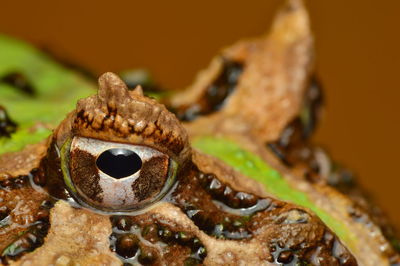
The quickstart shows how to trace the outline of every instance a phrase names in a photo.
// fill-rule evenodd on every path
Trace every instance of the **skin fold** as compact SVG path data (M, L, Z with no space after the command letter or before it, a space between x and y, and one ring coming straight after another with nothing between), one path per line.
M183 90L166 93L143 80L135 81L110 73L103 74L96 85L91 78L81 76L77 70L65 68L25 44L0 36L0 87L0 264L9 265L118 265L125 264L162 265L393 265L400 264L393 230L378 208L370 203L344 170L334 164L326 153L311 142L310 137L317 122L322 104L322 94L313 71L313 41L307 13L301 1L288 1L277 15L269 33L261 38L241 41L222 50L197 77L192 85ZM130 150L140 155L140 170L124 178L116 178L100 169L98 158L109 149Z

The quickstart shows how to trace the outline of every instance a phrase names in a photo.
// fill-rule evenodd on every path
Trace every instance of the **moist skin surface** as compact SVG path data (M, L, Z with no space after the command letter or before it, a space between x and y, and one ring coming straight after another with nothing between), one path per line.
M77 73L70 77L55 66L41 61L41 75L60 76L54 83L61 82L71 87L70 94L83 96L70 111L61 122L52 117L65 106L53 104L44 119L33 121L26 113L24 119L12 114L17 107L5 104L0 109L0 226L0 264L7 265L354 265L398 265L400 261L395 246L393 230L379 210L366 199L345 170L333 164L326 152L311 143L310 136L316 124L322 104L322 96L318 81L313 74L313 42L307 14L301 1L289 1L276 17L269 34L258 39L241 41L223 50L186 90L168 93L152 94L154 98L146 96L148 87L127 84L114 73L105 73L99 79L96 94L90 81L82 81ZM32 87L23 75L13 72L1 80L23 97L33 97L46 87L45 78Z

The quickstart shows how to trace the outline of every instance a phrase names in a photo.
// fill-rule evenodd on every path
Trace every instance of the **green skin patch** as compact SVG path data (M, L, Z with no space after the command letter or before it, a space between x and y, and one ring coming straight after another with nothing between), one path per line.
M11 138L0 138L0 154L7 152L19 151L29 144L37 143L44 139L51 134L50 130L40 124L52 125L53 127L60 123L65 117L67 113L74 109L78 99L86 97L94 93L96 88L94 83L87 80L80 75L73 71L65 68L34 48L22 42L0 35L0 78L11 73L17 72L25 76L34 87L36 94L35 96L26 95L14 88L4 83L0 83L0 105L4 106L8 112L12 120L18 124L18 128L16 132L12 134ZM35 126L37 122L40 126ZM30 128L34 126L34 130Z
M12 120L18 124L18 130L8 138L0 138L0 154L22 150L26 145L40 142L50 135L52 131L39 124L50 125L54 127L64 119L67 113L74 109L78 99L86 97L95 92L95 85L93 81L87 80L72 70L65 68L34 48L22 42L0 35L0 78L10 73L17 72L25 76L32 84L36 92L36 96L31 96L20 93L17 89L0 82L0 104L6 108ZM319 208L309 199L307 195L291 187L283 177L257 156L243 149L236 143L227 139L208 137L196 138L193 143L194 147L227 163L246 176L252 178L265 185L266 190L277 198L282 200L289 201L312 210L316 214L350 247L356 244L350 230L343 224L336 220L327 212Z

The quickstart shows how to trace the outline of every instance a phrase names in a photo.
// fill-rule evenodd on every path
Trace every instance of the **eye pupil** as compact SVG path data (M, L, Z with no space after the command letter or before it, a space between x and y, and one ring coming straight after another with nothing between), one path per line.
M104 173L108 175L117 179L129 176L135 173L141 169L142 165L142 161L140 157L134 152L128 149L115 148L104 151L97 159L96 162L97 167Z

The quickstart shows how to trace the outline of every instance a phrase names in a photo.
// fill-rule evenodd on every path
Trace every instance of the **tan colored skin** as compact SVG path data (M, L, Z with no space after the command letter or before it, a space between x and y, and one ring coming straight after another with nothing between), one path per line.
M234 93L230 96L221 110L188 123L181 124L166 108L153 100L143 96L141 88L129 92L120 79L113 74L107 73L100 78L98 95L81 100L74 111L57 127L51 139L52 143L61 147L65 140L73 136L88 137L101 140L144 145L154 148L166 154L183 166L193 163L203 172L215 174L219 180L239 191L247 192L262 197L269 197L263 186L237 172L233 168L214 158L203 154L191 148L190 141L200 135L223 136L234 140L246 149L259 156L280 172L294 188L305 193L321 208L328 211L333 217L346 223L360 244L348 247L360 265L389 265L388 257L394 253L383 236L379 227L374 224L367 225L354 222L346 209L354 203L349 198L325 184L312 184L283 165L266 147L266 143L277 139L282 131L301 110L305 91L312 71L312 41L307 14L300 1L292 0L278 16L270 34L264 39L241 42L221 52L224 57L243 62L245 67ZM112 226L108 216L84 209L76 209L60 200L50 212L50 230L43 245L34 251L23 256L11 265L43 265L53 263L57 265L117 265L122 264L109 249L109 238ZM274 200L285 207L274 216L285 215L295 209L304 211L310 221L303 226L289 225L275 225L270 215L265 218L268 224L261 226L254 237L249 241L218 240L202 231L176 206L168 202L160 202L150 207L142 216L162 220L198 237L207 249L207 256L203 263L210 265L268 265L271 252L265 245L278 234L287 235L288 241L297 241L298 236L290 236L297 233L311 243L323 237L323 232L330 231L315 215L303 208ZM28 174L33 168L38 166L50 144L45 142L18 153L8 154L0 157L0 181L17 175ZM191 88L167 100L166 105L176 107L195 103L222 68L222 62L217 57L208 69L202 73ZM33 156L29 164L13 169L28 152ZM21 219L35 217L29 214L14 214ZM32 204L31 211L38 207Z
M74 111L67 117L55 131L52 144L63 143L66 139L74 137L83 137L134 144L144 144L161 150L180 163L181 170L185 174L184 166L194 164L206 173L212 173L221 181L240 191L268 197L260 188L259 184L241 175L228 166L213 158L192 150L190 146L184 129L176 118L161 105L143 96L140 88L130 92L122 81L113 73L106 73L99 80L99 91L97 95L81 100ZM330 247L323 243L327 235L332 237L334 242L344 250L343 258L351 265L355 265L354 259L318 218L304 208L267 197L277 209L261 211L266 216L257 216L253 236L248 240L229 240L217 239L203 231L175 204L168 202L159 202L136 214L139 220L153 219L170 225L172 229L187 232L197 237L205 247L208 252L203 264L210 265L235 265L239 264L256 265L270 265L272 252L267 246L277 240L298 245L303 242L317 249L313 251L319 254L318 247L322 248L321 255L325 261L336 264L337 260ZM112 226L107 215L80 209L74 209L63 201L59 201L51 210L50 219L50 230L43 245L10 265L36 265L57 263L61 265L79 264L90 265L101 263L108 265L118 264L116 257L109 249L109 238ZM133 113L138 121L145 121L144 133L148 127L152 130L147 135L139 134L134 126L125 132L108 121L113 115L124 121L131 119ZM159 264L183 263L182 254L172 258L166 249ZM167 133L170 128L175 128L175 132L182 132L178 135ZM305 219L306 222L297 223L296 219ZM157 127L167 134L158 134ZM96 114L102 117L101 121L96 121ZM147 109L142 107L147 103L151 103ZM178 180L184 181L183 177L178 174ZM169 147L167 143L176 143ZM125 112L126 108L133 112ZM101 124L103 130L98 130ZM136 104L140 108L133 108ZM164 146L159 147L163 142Z

